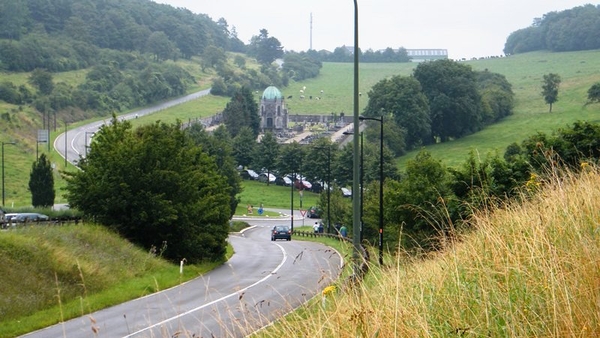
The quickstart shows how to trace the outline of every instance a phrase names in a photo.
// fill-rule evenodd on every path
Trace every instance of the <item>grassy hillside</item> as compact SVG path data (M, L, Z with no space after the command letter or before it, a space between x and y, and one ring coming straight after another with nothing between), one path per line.
M513 142L519 143L526 138L539 132L547 133L579 120L593 122L600 122L600 104L585 106L587 99L587 90L595 83L600 81L600 51L585 51L581 52L554 53L538 52L512 56L508 58L475 61L467 63L477 70L488 69L493 72L504 74L512 85L516 96L516 104L513 115L500 122L470 136L444 144L427 147L434 157L442 160L450 166L458 165L464 161L470 149L474 149L483 157L489 152L498 151L503 154L506 147ZM549 107L545 103L541 94L542 79L543 74L554 73L561 75L562 81L559 91L559 101L554 104L552 113L547 112ZM414 157L416 151L398 159L401 167L410 158Z
M374 266L363 284L353 289L338 285L333 288L326 288L323 295L277 324L255 335L259 337L552 337L596 337L600 335L600 294L598 290L600 278L600 235L598 227L600 204L600 171L592 169L578 177L568 174L560 180L556 177L526 203L507 205L498 210L483 210L473 218L474 232L460 235L444 250L419 259L409 258L401 254L396 258L387 260L384 269Z
M69 318L89 313L102 308L168 288L195 277L217 266L220 263L213 263L202 266L186 266L183 276L179 272L179 266L165 262L160 257L160 247L154 252L145 252L103 227L90 224L85 225L47 226L30 226L2 232L0 238L0 274L2 278L2 286L0 290L0 337L11 337L55 323L62 318Z

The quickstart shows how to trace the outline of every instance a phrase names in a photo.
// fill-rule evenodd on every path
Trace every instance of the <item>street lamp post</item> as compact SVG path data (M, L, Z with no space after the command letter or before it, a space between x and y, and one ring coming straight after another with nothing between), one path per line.
M363 132L360 132L360 240L362 244L363 237L364 221L363 217L364 213L364 156L363 147L364 143L363 136ZM344 132L343 135L354 135L354 132Z
M383 263L383 185L384 181L383 166L383 122L384 120L383 115L379 118L371 117L366 117L360 116L359 118L361 121L366 120L371 120L380 122L380 161L379 165L380 173L379 204L379 264L382 265Z
M67 123L68 122L64 121L65 129L65 154L64 159L65 161L64 166L65 164L65 169L67 168L68 160L67 161L68 149L68 141L67 143L68 138L67 131L68 133L67 127Z
M359 130L359 70L358 23L358 7L357 0L354 0L354 77L353 122L354 130ZM353 227L353 245L354 275L358 277L361 273L361 263L362 259L361 255L360 228L360 203L359 199L353 198L352 205L353 215L353 219L352 223ZM359 158L358 160L359 150L358 138L354 137L353 140L353 192L359 191Z
M84 143L85 149L85 157L87 157L88 153L88 134L91 135L90 138L95 134L95 132L91 132L87 131L85 133L85 145Z
M331 233L331 210L330 206L331 188L331 145L327 145L327 158L328 162L327 171L327 233ZM322 150L326 149L323 147L316 147L316 149Z
M4 166L4 146L7 144L15 145L17 143L13 142L1 142L2 148L2 206L6 205L5 204L5 185Z
M294 188L296 177L295 171L292 175L291 192L291 211L290 209L291 215L291 223L290 228L293 234L294 222L294 215L293 202Z

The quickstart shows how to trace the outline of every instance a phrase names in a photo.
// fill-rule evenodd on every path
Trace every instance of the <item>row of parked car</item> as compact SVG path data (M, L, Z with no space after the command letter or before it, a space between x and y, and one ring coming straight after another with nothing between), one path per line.
M6 213L2 222L2 226L5 227L9 225L24 223L35 222L41 222L49 220L49 216L43 214L37 213Z
M255 171L251 169L244 169L239 172L243 179L252 180L257 180L263 182L267 182L282 186L291 186L293 183L296 189L308 190L317 193L321 192L327 188L327 184L322 184L318 182L314 183L309 182L304 176L298 176L294 182L291 175L287 175L277 176L271 173L263 173L259 174ZM340 189L345 197L351 197L351 193L349 189L345 188Z

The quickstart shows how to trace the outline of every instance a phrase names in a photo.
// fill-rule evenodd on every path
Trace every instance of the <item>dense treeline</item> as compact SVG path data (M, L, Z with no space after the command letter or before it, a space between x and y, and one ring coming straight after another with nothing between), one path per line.
M78 116L103 115L107 113L142 106L183 94L195 80L187 71L174 63L165 61L204 55L206 49L219 45L219 49L243 51L244 45L229 28L225 20L213 21L205 15L198 15L186 10L143 0L85 2L70 0L17 0L0 0L0 70L15 72L31 72L29 83L36 91L25 85L17 86L9 82L0 83L0 100L19 105L30 104L42 114L51 113L72 121ZM63 83L54 83L52 73L81 69L90 69L84 82L76 87Z
M140 53L151 53L165 59L190 58L195 55L201 55L207 46L216 44L227 50L243 50L243 43L232 33L224 19L214 23L207 15L198 15L184 9L154 3L150 1L137 0L86 2L71 0L54 1L38 0L0 0L0 37L9 40L2 42L0 50L0 68L12 71L30 71L36 68L43 68L53 71L60 71L87 67L99 58L97 48ZM19 63L18 56L25 56L28 60Z
M598 34L600 27L600 6L589 5L582 6L559 12L551 12L544 15L543 18L537 18L532 25L532 26L518 30L510 34L505 44L504 53L508 55L522 53L539 50L548 50L556 52L600 49L600 37Z
M369 100L364 115L370 117L383 116L388 122L389 134L396 137L385 139L389 147L398 156L406 151L424 145L456 139L473 133L512 114L514 103L514 94L510 84L503 75L486 71L473 71L470 66L450 60L438 60L419 64L416 68L412 76L395 76L382 80L373 86L368 94Z
M370 49L364 52L360 48L358 52L359 56L359 62L370 63L380 63L403 62L410 62L410 58L405 48L401 47L396 50L389 47L382 51L374 51ZM335 48L333 52L322 50L318 51L314 50L310 50L306 52L309 57L320 62L354 62L354 48L344 46Z

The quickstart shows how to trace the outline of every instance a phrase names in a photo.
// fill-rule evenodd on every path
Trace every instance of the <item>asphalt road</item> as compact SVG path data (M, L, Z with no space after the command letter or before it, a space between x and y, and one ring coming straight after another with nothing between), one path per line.
M104 124L109 122L109 119L103 121L99 121L75 128L69 129L68 123L63 134L58 135L54 142L54 147L62 157L71 163L76 164L80 157L85 157L87 148L95 132ZM119 116L119 119L126 120L151 114L198 98L210 94L210 89L197 92L150 107Z
M86 315L24 336L29 338L138 337L175 337L179 331L180 336L209 337L245 337L296 308L314 296L320 294L321 290L338 277L344 261L335 250L317 243L293 240L271 242L270 229L275 224L289 224L289 219L255 220L253 227L240 234L230 235L229 240L236 252L227 263L203 276L174 288Z

